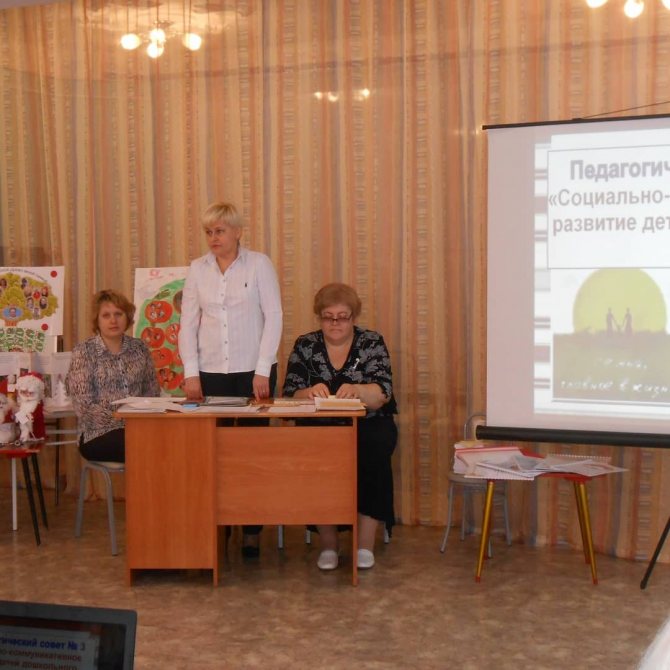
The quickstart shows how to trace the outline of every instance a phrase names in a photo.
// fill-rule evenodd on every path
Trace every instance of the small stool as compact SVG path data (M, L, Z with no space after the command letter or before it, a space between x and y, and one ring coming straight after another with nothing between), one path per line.
M29 504L35 537L37 546L41 543L30 472L29 459L32 464L44 527L48 529L48 524L43 492L37 456L40 451L43 441L22 445L15 443L7 444L0 449L0 454L11 460L12 484L12 498L13 530L17 530L18 526L17 517L17 494L16 461L20 460L22 464L27 496Z
M113 493L112 483L110 473L121 473L125 471L125 464L117 462L107 462L89 461L85 460L82 468L80 482L80 490L76 513L75 536L80 537L82 532L83 516L83 510L86 492L86 484L89 471L96 471L102 474L106 487L108 518L112 555L118 555L118 550L116 536Z

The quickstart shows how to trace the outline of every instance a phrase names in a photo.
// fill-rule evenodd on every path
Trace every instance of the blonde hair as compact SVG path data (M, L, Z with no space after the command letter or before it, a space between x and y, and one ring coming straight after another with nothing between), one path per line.
M124 312L127 319L127 327L133 326L134 320L134 316L136 309L135 305L131 302L121 293L113 289L103 289L94 295L92 302L92 320L93 332L97 334L100 332L98 321L100 311L102 304L108 302L113 304Z
M220 221L225 223L233 228L243 228L243 223L241 217L233 204L224 202L217 202L209 205L202 215L201 222L203 227L208 227Z

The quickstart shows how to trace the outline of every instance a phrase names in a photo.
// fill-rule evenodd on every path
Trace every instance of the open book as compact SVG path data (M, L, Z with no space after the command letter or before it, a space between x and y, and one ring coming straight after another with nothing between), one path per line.
M321 398L317 397L314 399L316 408L316 410L341 411L352 411L365 409L365 405L357 398L345 399L336 397L332 395L325 398Z

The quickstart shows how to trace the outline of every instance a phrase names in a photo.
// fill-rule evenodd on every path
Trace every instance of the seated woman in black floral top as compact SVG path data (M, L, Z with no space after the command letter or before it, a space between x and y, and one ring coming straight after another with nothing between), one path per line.
M129 396L159 396L160 390L151 356L145 343L140 339L128 336L125 332L133 323L135 307L125 296L113 290L102 290L93 297L93 330L97 334L74 347L69 371L66 380L66 388L72 400L82 434L79 451L86 460L125 462L125 451L123 420L113 418L113 401Z
M289 358L283 391L284 396L303 398L335 396L341 398L360 398L367 408L366 416L358 421L358 568L371 568L374 564L374 542L378 521L390 529L394 521L391 457L397 441L397 431L393 416L397 411L393 396L390 357L382 336L376 332L359 328L354 324L361 311L361 302L354 288L340 283L333 283L320 288L314 299L314 312L321 322L321 329L298 337ZM336 526L318 526L321 548L318 565L322 570L334 570L338 564L338 538Z

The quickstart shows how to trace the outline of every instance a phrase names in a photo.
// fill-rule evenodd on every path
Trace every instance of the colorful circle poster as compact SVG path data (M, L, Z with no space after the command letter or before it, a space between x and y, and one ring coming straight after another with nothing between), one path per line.
M9 352L40 352L49 351L56 336L62 335L63 325L63 307L64 267L0 267L0 351Z
M180 323L182 291L188 267L177 267L173 268L136 268L134 299L136 307L134 336L142 339L148 346L154 363L158 380L163 393L174 396L183 396L184 371L178 348L178 338Z

